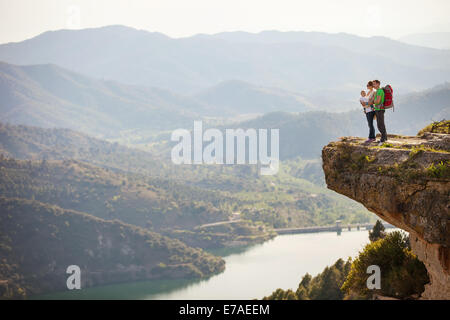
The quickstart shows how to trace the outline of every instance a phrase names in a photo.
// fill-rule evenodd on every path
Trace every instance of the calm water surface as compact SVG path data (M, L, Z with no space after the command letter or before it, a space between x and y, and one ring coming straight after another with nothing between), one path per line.
M156 280L112 285L43 295L34 297L40 299L202 299L248 299L261 298L272 293L275 289L280 288L286 289L290 288L295 289L302 277L307 272L314 276L322 271L327 265L331 265L339 258L355 257L368 241L368 231L359 231L343 232L340 236L331 232L321 233L286 235L278 236L272 240L259 245L245 248L217 250L213 253L224 256L226 263L226 270L222 273L205 280Z

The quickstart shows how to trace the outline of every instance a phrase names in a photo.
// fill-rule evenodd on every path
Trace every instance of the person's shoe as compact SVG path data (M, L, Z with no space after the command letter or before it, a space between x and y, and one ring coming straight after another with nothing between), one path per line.
M382 146L386 141L387 140L379 140L378 142L378 146Z
M368 144L373 142L376 140L374 139L367 139L364 143L364 144Z

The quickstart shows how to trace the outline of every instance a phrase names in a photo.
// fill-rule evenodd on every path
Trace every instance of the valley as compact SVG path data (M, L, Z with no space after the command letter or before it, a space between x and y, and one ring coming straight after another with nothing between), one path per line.
M359 93L369 79L378 78L394 87L395 110L385 112L388 134L416 135L418 131L433 122L450 118L450 51L414 45L384 37L364 37L342 33L264 31L259 33L231 32L177 38L124 26L116 25L96 28L49 31L24 41L0 44L0 299L15 299L66 297L101 297L155 299L214 297L219 298L263 298L282 284L287 289L308 271L317 275L311 288L306 285L295 297L318 297L345 297L336 284L325 286L321 281L331 275L341 285L350 268L348 257L356 255L367 241L366 231L340 237L324 233L321 238L311 235L278 235L275 230L343 224L375 224L376 216L364 205L327 188L323 167L322 148L344 136L368 136L367 122L358 100ZM81 267L83 293L65 293L66 267L74 263ZM278 289L271 297L275 299L295 296L292 291ZM264 175L270 157L276 160L276 174ZM239 278L244 275L253 281L247 285ZM333 286L332 295L321 291ZM419 265L418 274L425 279Z

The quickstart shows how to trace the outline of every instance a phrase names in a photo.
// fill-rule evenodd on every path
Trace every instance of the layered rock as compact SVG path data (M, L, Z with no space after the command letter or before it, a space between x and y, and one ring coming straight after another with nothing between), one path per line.
M440 134L427 132L415 137L390 135L388 142L382 146L371 144L364 144L364 138L345 137L324 147L322 152L323 168L328 188L347 196L361 203L384 220L410 233L411 249L425 265L431 280L420 297L426 299L450 299L450 235L449 231L450 221L450 178L449 174L450 154L450 134Z

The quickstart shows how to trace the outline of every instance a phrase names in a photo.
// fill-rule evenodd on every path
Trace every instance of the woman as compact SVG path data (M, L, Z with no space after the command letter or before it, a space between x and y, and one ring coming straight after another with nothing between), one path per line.
M363 106L369 128L369 136L365 143L368 143L376 141L375 136L375 129L373 123L373 122L375 118L375 112L371 105L372 105L374 95L376 91L373 86L373 82L369 81L367 84L367 89L366 96L369 102L367 103L361 102L362 107Z

